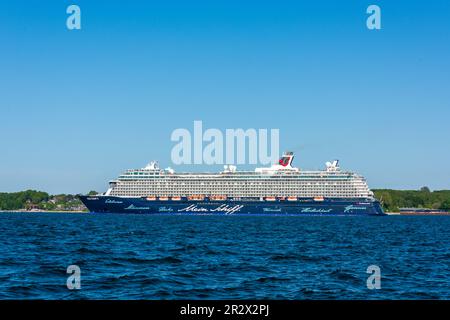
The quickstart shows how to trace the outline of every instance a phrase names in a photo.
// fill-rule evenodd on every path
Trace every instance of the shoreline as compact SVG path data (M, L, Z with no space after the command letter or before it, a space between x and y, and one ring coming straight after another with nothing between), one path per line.
M386 212L386 215L391 216L450 216L450 213L404 213L390 212Z

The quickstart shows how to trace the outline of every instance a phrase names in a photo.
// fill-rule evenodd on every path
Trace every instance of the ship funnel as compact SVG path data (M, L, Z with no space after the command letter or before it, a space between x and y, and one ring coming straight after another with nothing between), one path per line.
M287 151L285 152L284 152L282 156L279 160L278 164L284 167L291 167L291 163L292 163L294 157L293 152Z

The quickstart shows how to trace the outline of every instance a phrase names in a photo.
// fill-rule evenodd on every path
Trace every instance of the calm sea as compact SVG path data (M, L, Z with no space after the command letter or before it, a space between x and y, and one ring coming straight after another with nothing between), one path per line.
M450 299L450 217L391 216L385 217L258 217L232 216L153 216L149 215L26 213L0 213L0 299L327 299ZM81 271L81 290L69 290L66 285L68 265L78 265ZM366 283L368 277L367 268L371 265L379 266L381 273L381 289L368 290Z

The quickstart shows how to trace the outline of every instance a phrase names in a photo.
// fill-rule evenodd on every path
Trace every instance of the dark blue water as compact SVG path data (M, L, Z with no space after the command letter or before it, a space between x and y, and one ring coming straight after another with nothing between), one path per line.
M242 299L418 299L450 299L450 217L414 217L400 216L378 217L256 217L234 216L161 216L30 213L0 213L0 299ZM81 268L81 290L68 290L66 286L66 268L73 263ZM378 265L381 270L381 289L369 290L366 285L368 265Z

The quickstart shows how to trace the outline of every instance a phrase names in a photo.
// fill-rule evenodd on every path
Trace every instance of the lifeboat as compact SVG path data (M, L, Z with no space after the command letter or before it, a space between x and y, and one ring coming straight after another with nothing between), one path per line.
M163 196L158 198L160 199L158 200L163 201L167 201L169 198L167 196Z
M196 201L200 200L200 201L205 199L205 196L201 195L192 195L187 197L189 201L190 200L198 200Z
M151 201L155 201L156 199L156 197L154 196L148 196L146 199L146 200Z
M277 199L274 197L266 197L265 200L268 201L274 201Z
M175 196L171 198L173 201L180 201L181 199L181 197L179 196Z
M315 198L314 196L314 201L324 201L324 197L322 196L316 196Z
M291 201L296 201L299 199L296 197L291 197L293 196L287 198L289 199L286 200Z
M216 196L210 196L210 200L217 201L222 201L227 199L227 197L225 196L220 195Z

